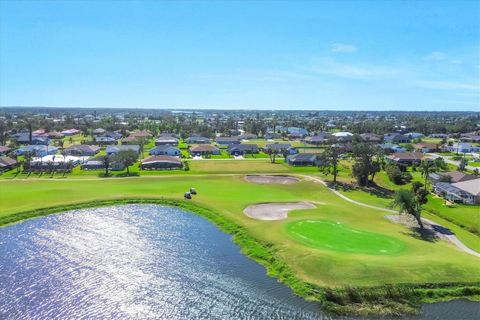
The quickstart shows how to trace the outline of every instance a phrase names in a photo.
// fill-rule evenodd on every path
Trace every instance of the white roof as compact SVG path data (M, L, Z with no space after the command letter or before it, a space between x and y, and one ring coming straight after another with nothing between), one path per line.
M354 136L353 135L353 134L349 132L335 132L337 133L333 133L332 135L338 137Z
M80 157L70 156L66 156L65 161L63 155L46 155L48 156L34 158L33 161L34 162L53 162L57 163L66 162L73 161L71 162L76 162L84 160L84 159Z

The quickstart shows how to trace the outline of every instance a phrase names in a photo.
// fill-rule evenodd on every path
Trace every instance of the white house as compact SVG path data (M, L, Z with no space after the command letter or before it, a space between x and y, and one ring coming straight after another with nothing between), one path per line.
M478 152L480 151L480 147L478 147L474 146L469 143L453 143L452 146L447 146L447 148L446 149L451 152L460 153L467 153Z

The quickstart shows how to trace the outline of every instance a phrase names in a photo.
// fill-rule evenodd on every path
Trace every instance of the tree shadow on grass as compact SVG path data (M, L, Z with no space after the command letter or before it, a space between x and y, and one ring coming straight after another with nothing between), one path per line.
M439 240L441 240L440 239L434 230L423 228L425 229L422 229L418 227L412 227L409 232L402 232L402 234L413 237L413 238L424 241L431 242L435 242Z
M335 184L332 182L327 182L328 187L336 190L340 190L346 192L354 190L360 190L370 194L377 197L387 199L391 199L395 191L381 187L374 183L371 183L367 186L360 186L353 184L342 182L338 182Z

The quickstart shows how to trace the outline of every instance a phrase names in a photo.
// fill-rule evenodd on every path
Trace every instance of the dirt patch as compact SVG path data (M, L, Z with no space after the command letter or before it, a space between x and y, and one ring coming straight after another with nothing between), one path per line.
M251 205L247 207L244 211L245 215L251 218L259 220L282 220L288 218L288 212L292 210L312 209L317 207L315 205L309 202L296 202L292 203L267 203Z
M245 176L245 178L248 182L260 184L293 184L297 183L301 180L300 179L292 176L270 175L249 175Z

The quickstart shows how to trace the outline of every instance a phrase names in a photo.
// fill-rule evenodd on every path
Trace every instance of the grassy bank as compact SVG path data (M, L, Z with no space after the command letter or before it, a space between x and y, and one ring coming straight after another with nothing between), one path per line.
M140 204L144 203L174 206L193 212L209 220L224 232L232 235L232 240L241 247L242 252L265 267L269 275L275 277L281 282L288 286L298 295L310 300L319 302L326 311L337 314L374 315L395 315L414 314L418 312L422 302L428 302L441 301L459 298L476 299L480 296L480 287L478 283L412 284L403 284L368 287L324 287L310 283L299 278L282 258L278 254L274 244L259 240L251 236L246 228L239 225L222 215L209 209L193 203L171 199L127 199L101 200L75 204L43 208L18 213L14 215L0 217L0 227L27 219L66 211L105 206L129 204Z

